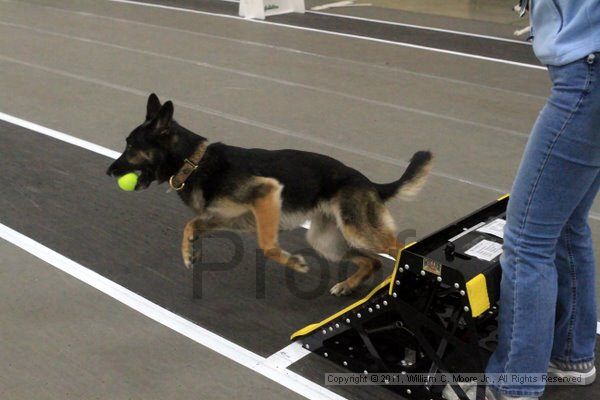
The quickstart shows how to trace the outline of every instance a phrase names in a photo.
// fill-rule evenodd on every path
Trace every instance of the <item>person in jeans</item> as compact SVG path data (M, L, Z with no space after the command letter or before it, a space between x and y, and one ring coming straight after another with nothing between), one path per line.
M595 261L588 216L600 184L600 0L533 0L529 2L533 41L533 50L541 62L547 66L552 84L552 91L531 132L509 199L501 260L502 273L498 335L499 343L487 366L486 374L545 374L578 377L587 385L595 380L594 353L597 325L595 289ZM488 399L537 399L544 392L544 385L527 383L522 385L494 382L486 393Z

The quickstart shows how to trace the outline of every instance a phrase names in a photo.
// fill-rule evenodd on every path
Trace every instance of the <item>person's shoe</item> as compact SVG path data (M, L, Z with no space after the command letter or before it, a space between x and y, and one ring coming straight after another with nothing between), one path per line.
M485 400L538 400L538 397L511 397L497 393L496 393L487 386L485 396ZM469 400L476 400L476 391L477 387L473 384L460 384L461 387L465 392ZM451 386L447 385L444 390L441 396L448 400L461 400L454 391Z
M596 375L596 369L593 362L581 363L567 363L556 361L551 361L548 370L548 376L553 377L577 380L579 385L583 385L585 386L590 385L595 381Z
M487 389L486 387L486 400L537 400L540 398L538 397L511 397L501 394L495 392L488 387Z
M458 385L460 386L470 400L476 400L476 385L472 383L459 383ZM442 393L442 397L447 400L461 400L450 385L446 385Z

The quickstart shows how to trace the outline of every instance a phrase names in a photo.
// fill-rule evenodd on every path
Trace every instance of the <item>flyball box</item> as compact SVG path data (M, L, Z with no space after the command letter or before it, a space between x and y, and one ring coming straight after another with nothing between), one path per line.
M353 372L402 374L419 373L431 376L441 373L481 373L497 343L496 335L499 291L501 274L500 261L504 223L508 196L504 196L496 201L420 240L407 246L399 252L392 274L373 289L369 295L321 321L300 329L291 336L292 340L298 341L307 349ZM423 399L441 399L442 386L424 384L420 386L384 383L388 388L406 398ZM457 395L463 397L464 392L454 385Z

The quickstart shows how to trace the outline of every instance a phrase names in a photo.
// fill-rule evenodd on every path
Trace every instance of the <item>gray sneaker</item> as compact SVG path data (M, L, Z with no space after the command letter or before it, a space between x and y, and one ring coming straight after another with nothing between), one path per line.
M563 378L575 380L581 383L574 383L574 385L583 385L585 386L590 385L595 381L596 375L596 369L593 362L581 363L573 363L575 364L560 362L555 360L550 362L548 372L548 376L551 377Z
M498 393L495 392L488 387L487 389L486 387L486 400L537 400L540 398L536 397L511 397Z
M485 396L485 400L538 400L538 397L511 397L496 393L487 386ZM472 384L460 384L461 388L465 391L465 393L470 400L476 400L476 386ZM454 391L451 386L447 385L442 393L442 397L448 400L461 400Z

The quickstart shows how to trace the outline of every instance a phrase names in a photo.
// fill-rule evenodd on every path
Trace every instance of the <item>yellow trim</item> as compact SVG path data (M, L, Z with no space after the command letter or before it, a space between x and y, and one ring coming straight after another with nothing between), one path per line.
M357 307L369 300L373 295L384 287L388 285L391 280L391 277L387 277L385 280L378 285L366 296L360 300L348 306L340 311L320 322L309 325L299 330L292 334L290 339L293 340L298 337L306 335L335 319L356 307Z
M401 252L405 249L417 243L418 242L412 242L407 245L399 249L396 259L392 275L388 277L378 285L366 296L360 300L348 306L340 311L320 322L309 325L297 331L291 335L291 341L300 336L304 336L337 318L342 315L366 302L376 293L387 285L389 285L389 294L392 295L393 286L399 265Z
M397 273L399 266L400 257L402 249L399 249L396 258L394 265L389 288L388 293L390 295L392 294L393 286Z
M510 195L511 194L507 193L497 199L497 201L499 201L504 200L504 199L509 197Z
M398 249L397 257L396 258L394 267L388 292L389 295L392 295L393 289L394 284L397 272L399 267L400 257L403 250L417 243L418 242L412 242L403 247Z
M466 283L466 287L472 316L475 317L479 316L490 308L490 302L487 287L486 279L483 274L479 274Z

